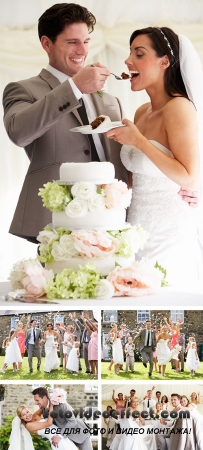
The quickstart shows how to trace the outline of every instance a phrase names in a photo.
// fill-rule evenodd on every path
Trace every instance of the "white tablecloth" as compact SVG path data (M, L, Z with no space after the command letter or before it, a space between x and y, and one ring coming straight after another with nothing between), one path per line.
M114 297L107 300L90 299L66 300L60 300L50 301L43 298L37 299L39 300L30 299L25 303L34 304L38 304L53 303L65 306L95 307L96 306L109 308L110 307L125 309L132 307L136 309L157 309L198 309L203 307L203 283L199 283L194 286L176 287L168 287L160 288L157 294L139 297ZM0 282L0 306L4 307L18 305L22 307L23 303L19 301L13 300L5 301L4 297L11 289L9 282Z

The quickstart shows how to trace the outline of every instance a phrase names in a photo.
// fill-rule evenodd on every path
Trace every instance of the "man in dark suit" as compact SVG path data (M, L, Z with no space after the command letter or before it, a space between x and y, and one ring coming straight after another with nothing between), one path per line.
M56 322L56 327L57 331L61 338L60 342L59 343L60 360L60 367L63 367L63 345L62 343L64 339L64 333L65 333L60 327L64 325L63 323L58 322L57 324Z
M151 377L153 369L153 352L155 351L156 347L156 335L155 330L151 328L151 321L147 319L146 324L146 328L142 329L141 330L137 336L136 335L133 342L138 345L137 346L141 354L144 367L147 367L147 363L149 360L149 370L148 374L150 378Z
M68 411L73 411L73 409L67 402L56 405L53 406L53 411L59 414L53 421L56 426L61 429L61 433L53 436L52 441L53 445L57 447L59 442L61 438L60 435L73 441L80 450L92 450L90 435L88 432L88 428L84 421L75 417L73 413L69 418L65 417L65 413ZM47 418L49 413L49 409L50 401L47 389L43 387L40 387L33 390L32 393L34 397L35 404L43 409L43 417ZM65 428L68 428L70 432L69 434L64 434ZM74 431L77 427L80 431L77 435ZM86 428L87 432L83 432Z
M40 370L41 358L41 351L40 347L42 340L42 333L41 329L37 328L37 321L33 318L30 322L32 327L28 329L26 333L26 337L28 354L28 360L30 372L31 374L33 371L33 364L32 359L34 355L37 357L37 370Z
M54 5L43 13L38 22L38 32L42 47L48 55L49 63L46 69L42 69L39 75L29 79L11 83L6 86L3 96L4 114L4 124L9 137L18 147L24 147L30 163L10 229L10 233L35 242L40 230L51 222L51 212L44 208L38 192L44 183L59 179L59 168L62 163L69 162L111 161L114 165L116 178L127 182L127 172L120 160L120 144L114 140L110 140L103 134L88 135L70 132L70 129L89 123L101 114L108 115L112 121L120 121L123 117L122 107L118 99L103 91L101 97L98 93L103 87L110 71L100 63L84 66L88 54L89 34L93 31L96 20L93 14L83 7L76 4L61 3Z
M179 344L181 347L181 349L179 354L180 364L180 368L181 372L184 372L184 362L185 346L185 334L183 333L181 333L179 337Z

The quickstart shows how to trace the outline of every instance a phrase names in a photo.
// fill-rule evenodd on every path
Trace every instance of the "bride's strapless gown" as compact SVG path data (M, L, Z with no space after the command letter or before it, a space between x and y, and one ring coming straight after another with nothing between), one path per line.
M43 438L45 438L49 440L51 445L51 449L54 450L77 450L77 448L76 446L68 437L64 438L63 437L61 438L57 447L53 445L51 440L53 437L54 436L58 434L54 433L45 433L45 429L40 429L42 430L38 430L37 434ZM51 429L55 429L57 432L58 427L57 427L54 425L48 427L51 431ZM46 420L42 419L40 422L44 421L45 423ZM25 449L28 450L30 449Z
M53 347L54 341L54 335L48 335L46 336L45 351L45 361L44 370L45 372L49 372L52 370L57 369L59 362L57 352L57 348Z
M181 285L196 280L201 279L203 275L203 263L197 231L197 214L196 209L190 207L181 197L178 193L180 187L163 174L145 154L135 147L124 145L121 151L121 159L125 167L133 173L133 184L132 199L128 215L128 221L133 225L139 224L149 233L149 237L143 249L136 254L136 260L146 257L154 263L158 262L162 266L166 269L169 283ZM152 144L168 155L172 157L172 152L156 141L151 140Z

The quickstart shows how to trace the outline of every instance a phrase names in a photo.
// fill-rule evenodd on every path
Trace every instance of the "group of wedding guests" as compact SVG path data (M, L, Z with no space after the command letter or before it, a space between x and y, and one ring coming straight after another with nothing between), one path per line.
M166 395L162 395L158 389L155 393L155 388L153 385L152 389L148 389L146 395L142 398L138 398L135 389L131 389L128 396L120 393L115 398L115 390L113 390L112 399L115 404L115 409L110 405L106 408L109 414L109 418L103 418L106 425L106 436L107 438L106 447L112 450L132 450L136 449L157 450L165 450L165 448L179 448L174 445L181 442L181 434L173 439L173 434L169 432L175 427L189 426L189 422L182 422L190 419L182 419L174 420L170 417L163 419L161 415L161 411L174 411L189 410L191 417L193 429L191 435L191 440L189 437L188 444L190 449L195 448L202 450L202 436L203 416L198 412L197 405L200 404L200 392L191 392L190 399L185 395L181 395L172 392L170 400ZM132 429L141 427L143 429L142 434L130 434L122 433L122 429ZM146 420L141 417L132 417L133 411L143 411L148 411L149 415ZM147 428L164 428L169 430L156 434L147 433ZM196 447L191 446L193 442ZM184 444L181 448L185 449ZM116 415L115 411L119 412Z
M171 360L171 366L177 373L184 370L184 364L185 352L187 353L186 362L186 367L190 372L191 376L194 376L197 370L201 367L197 351L197 345L194 336L189 336L188 343L185 349L185 335L181 331L182 322L179 318L175 324L171 319L164 318L164 323L160 323L160 328L156 327L152 328L151 320L147 320L145 328L142 328L136 336L134 331L127 329L126 324L121 324L119 330L116 324L113 324L111 330L108 334L105 344L112 344L112 360L107 370L111 370L114 364L114 373L117 374L122 370L125 358L125 370L127 374L129 369L134 373L135 351L136 346L141 355L143 364L146 368L149 361L149 370L148 374L151 378L153 369L164 377L167 363Z
M78 372L82 369L80 358L82 347L83 356L86 368L86 373L92 373L92 377L98 377L98 326L96 321L91 319L82 312L80 320L76 318L75 312L69 316L72 321L72 325L65 326L63 323L56 323L56 330L51 322L47 323L44 334L41 329L37 327L37 321L28 315L26 325L24 322L24 315L18 322L15 330L11 330L9 335L3 342L2 346L5 350L5 359L4 364L1 370L3 374L9 366L13 366L14 372L22 368L23 359L26 349L28 354L29 372L33 373L33 357L37 357L37 370L40 370L41 362L41 347L44 342L45 355L44 372L49 372L58 369L59 365L64 368L67 372L71 372L74 376L78 376ZM58 351L60 356L59 362Z

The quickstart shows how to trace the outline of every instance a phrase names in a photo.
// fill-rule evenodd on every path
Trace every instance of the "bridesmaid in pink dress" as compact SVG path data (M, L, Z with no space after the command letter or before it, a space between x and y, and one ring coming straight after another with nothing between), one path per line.
M21 355L22 359L24 357L25 349L25 334L28 328L30 320L30 315L28 315L27 320L27 322L24 328L23 329L23 324L24 314L22 317L19 321L17 325L17 340L20 350ZM22 362L19 362L18 365L18 369L22 368Z
M81 317L83 321L84 325L90 334L91 336L90 341L88 347L88 358L90 365L92 373L93 378L97 378L98 376L98 324L95 322L89 319L89 317L85 318L84 313L82 313Z
M166 317L164 319L165 322L172 334L171 335L171 350L176 348L176 352L174 353L172 358L175 364L175 370L176 372L180 372L179 367L179 356L178 358L179 352L179 346L180 328L182 323L180 319L178 319L176 324L173 323L171 319L169 319L170 324L169 322L168 324Z

